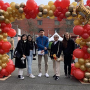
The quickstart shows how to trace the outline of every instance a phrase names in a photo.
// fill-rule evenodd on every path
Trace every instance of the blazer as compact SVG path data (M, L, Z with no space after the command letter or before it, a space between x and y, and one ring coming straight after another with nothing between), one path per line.
M59 40L54 46L54 42L52 43L51 47L50 56L52 60L53 58L53 54L56 54L57 57L59 58L61 54L62 50L62 44ZM58 49L58 45L59 47L59 52L57 53Z

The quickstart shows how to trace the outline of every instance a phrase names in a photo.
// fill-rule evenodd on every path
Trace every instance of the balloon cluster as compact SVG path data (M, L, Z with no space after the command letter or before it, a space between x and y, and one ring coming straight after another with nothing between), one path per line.
M73 28L73 30L74 34L78 35L82 38L77 38L76 41L76 43L80 45L81 49L75 49L73 53L76 58L78 58L78 62L75 63L75 67L79 70L83 71L85 76L85 77L82 78L84 82L90 82L90 25L88 24L87 24L83 26L77 25Z
M0 54L0 60L1 58L0 63L0 78L10 75L15 69L15 68L14 64L12 60L8 59L8 57L5 53L3 56L5 57L2 58ZM7 64L3 62L6 62L7 60ZM6 57L7 57L7 58L6 59Z
M29 18L35 19L39 11L38 8L37 3L33 0L28 0L25 7L24 8L25 17L28 19L31 19Z

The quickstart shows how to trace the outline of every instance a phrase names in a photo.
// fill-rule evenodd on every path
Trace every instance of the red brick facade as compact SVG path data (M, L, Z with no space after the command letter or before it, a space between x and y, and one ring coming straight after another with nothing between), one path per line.
M55 33L55 28L59 28L59 32L58 33L59 33L59 35L61 35L61 36L68 30L68 28L71 28L71 33L72 35L75 35L73 34L73 24L72 25L68 25L66 24L66 20L62 20L59 25L55 25L55 20L57 20L57 18L54 19L50 19L50 18L41 18L41 19L38 19L36 18L36 19L32 20L34 24L33 24L34 26L37 27L37 31L35 32L35 35L37 35L40 34L38 33L38 27L39 29L41 28L45 30L45 34L47 36L49 35L50 36L50 35L52 36ZM23 33L28 33L29 34L30 33L30 34L32 34L32 32L31 33L29 32L29 29L30 27L28 26L28 24L27 24L27 19L24 19L24 20L17 20L13 23L14 25L18 25L19 28L22 30L22 35ZM42 25L38 25L38 22L40 20L42 21ZM28 20L29 21L29 20ZM29 33L28 33L29 32Z

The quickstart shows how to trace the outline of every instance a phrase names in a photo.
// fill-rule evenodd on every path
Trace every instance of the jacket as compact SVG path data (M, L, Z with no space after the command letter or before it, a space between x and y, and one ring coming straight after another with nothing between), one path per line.
M52 60L53 58L53 54L57 54L55 55L59 58L61 54L62 50L62 44L59 40L54 46L54 42L52 43L51 47L50 56ZM58 47L59 45L59 49L58 51Z
M48 50L49 41L48 43L48 37L44 36L43 37L39 36L36 40L37 45L38 49L38 51L43 50L44 50L45 54L48 54L48 51L44 49L46 46Z

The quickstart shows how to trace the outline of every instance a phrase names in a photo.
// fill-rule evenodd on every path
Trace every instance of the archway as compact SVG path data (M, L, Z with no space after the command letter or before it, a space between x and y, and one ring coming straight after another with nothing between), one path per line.
M26 18L28 19L33 18L34 20L37 16L37 18L42 18L50 17L48 18L52 19L56 17L57 17L57 20L60 21L65 18L69 19L74 19L74 25L76 25L73 30L74 34L81 36L79 37L81 38L77 38L76 41L77 44L80 44L81 49L76 49L73 54L78 58L78 62L73 65L72 66L72 75L73 75L78 79L82 79L86 82L90 81L88 78L90 78L90 27L89 23L90 25L89 19L90 21L90 1L88 0L87 1L87 5L85 5L83 4L83 0L75 0L78 2L73 2L71 5L69 0L56 0L55 2L51 1L48 2L48 5L44 5L42 4L38 6L36 2L33 0L29 0L26 2L26 6L24 3L18 4L17 4L14 2L9 3L5 3L1 0L0 1L0 77L7 76L13 72L15 68L12 61L11 61L6 53L9 52L11 45L7 40L7 36L14 37L16 33L14 29L10 28L12 27L10 23L15 21L15 19L17 19L21 20Z

